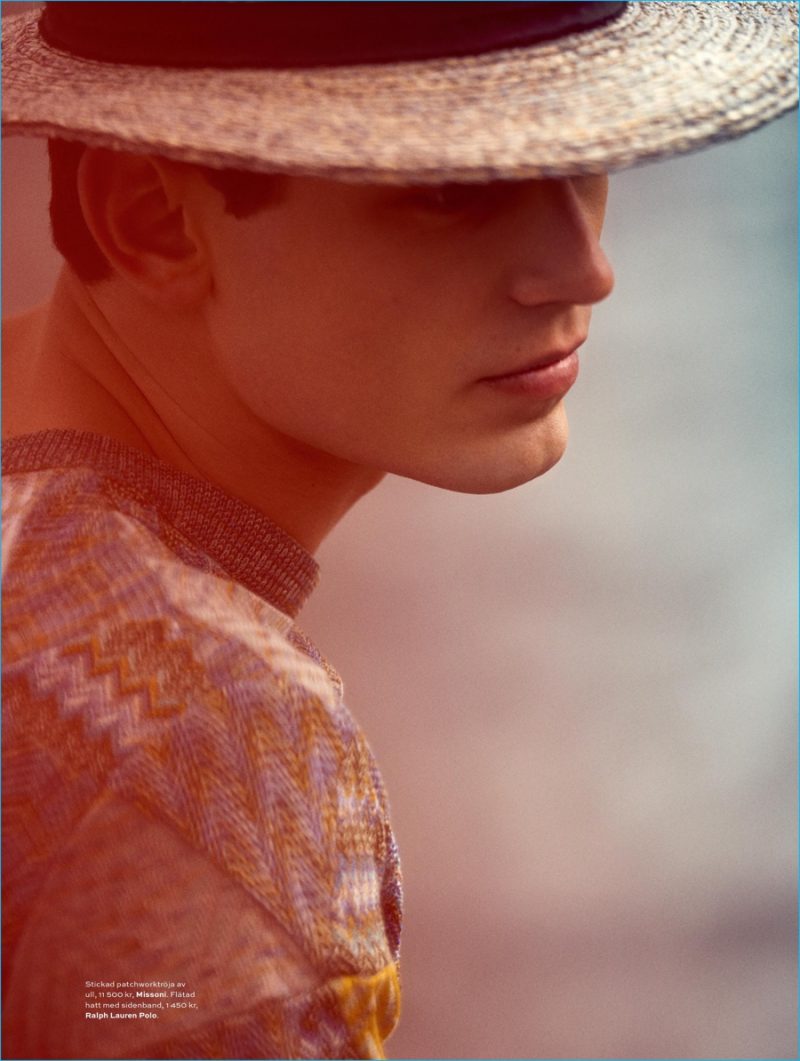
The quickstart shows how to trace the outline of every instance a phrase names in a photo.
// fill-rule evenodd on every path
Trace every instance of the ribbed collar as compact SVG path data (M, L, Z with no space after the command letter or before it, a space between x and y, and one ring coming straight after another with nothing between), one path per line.
M3 475L58 468L89 467L138 491L165 519L216 562L234 579L294 619L318 581L318 564L300 544L260 512L211 483L181 471L144 452L105 436L64 429L53 429L4 440L2 456Z

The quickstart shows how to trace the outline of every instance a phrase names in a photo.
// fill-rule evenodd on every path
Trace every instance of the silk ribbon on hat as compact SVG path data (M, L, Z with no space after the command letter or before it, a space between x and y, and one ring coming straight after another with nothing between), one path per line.
M244 2L119 2L111 4L74 2L46 4L39 26L43 38L54 47L85 59L172 67L253 68L311 68L465 56L525 46L593 29L620 16L627 3L598 2L386 3L333 2L286 3Z

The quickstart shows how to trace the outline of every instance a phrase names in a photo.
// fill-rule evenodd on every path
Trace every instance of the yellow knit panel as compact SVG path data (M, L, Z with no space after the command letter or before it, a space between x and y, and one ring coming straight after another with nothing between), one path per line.
M345 1023L351 1031L351 1041L360 1051L359 1056L384 1060L386 1056L382 1045L395 1028L400 1016L400 985L398 968L393 962L371 977L359 976L340 977L329 983L339 1002Z

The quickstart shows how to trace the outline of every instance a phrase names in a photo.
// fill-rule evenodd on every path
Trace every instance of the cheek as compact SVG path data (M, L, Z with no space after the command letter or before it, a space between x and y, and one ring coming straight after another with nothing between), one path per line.
M403 407L415 408L418 371L412 371L403 355L407 317L390 299L376 297L340 275L335 285L316 274L294 273L285 267L265 276L229 298L218 298L209 319L215 355L225 384L258 425L274 428L307 444L331 451L366 443L380 431L399 433Z
M415 245L404 248L375 240L312 239L306 230L283 232L275 228L229 229L207 322L222 382L255 427L270 427L307 444L356 460L389 465L403 458L400 473L414 475L414 462L425 454L453 459L460 444L474 445L472 420L465 426L464 387L494 344L487 318L494 319L498 308L487 304L486 278L478 269L453 260L446 263Z
M242 399L265 413L286 402L305 413L320 403L326 407L325 415L340 423L349 414L370 419L372 413L394 418L404 406L415 408L425 392L425 380L447 377L448 343L452 343L457 314L433 313L429 284L417 282L415 270L393 271L375 268L374 257L363 253L317 254L290 252L267 261L248 250L222 271L208 318L215 354ZM252 266L246 270L238 263L249 258Z

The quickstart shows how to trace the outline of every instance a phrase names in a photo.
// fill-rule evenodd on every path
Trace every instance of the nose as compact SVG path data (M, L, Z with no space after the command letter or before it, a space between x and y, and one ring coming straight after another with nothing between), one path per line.
M524 306L538 306L556 303L575 305L589 305L605 299L613 289L614 279L612 268L599 243L607 194L607 178L592 176L531 182L531 193L527 200L529 220L517 228L520 251L511 280L510 293L513 300Z

